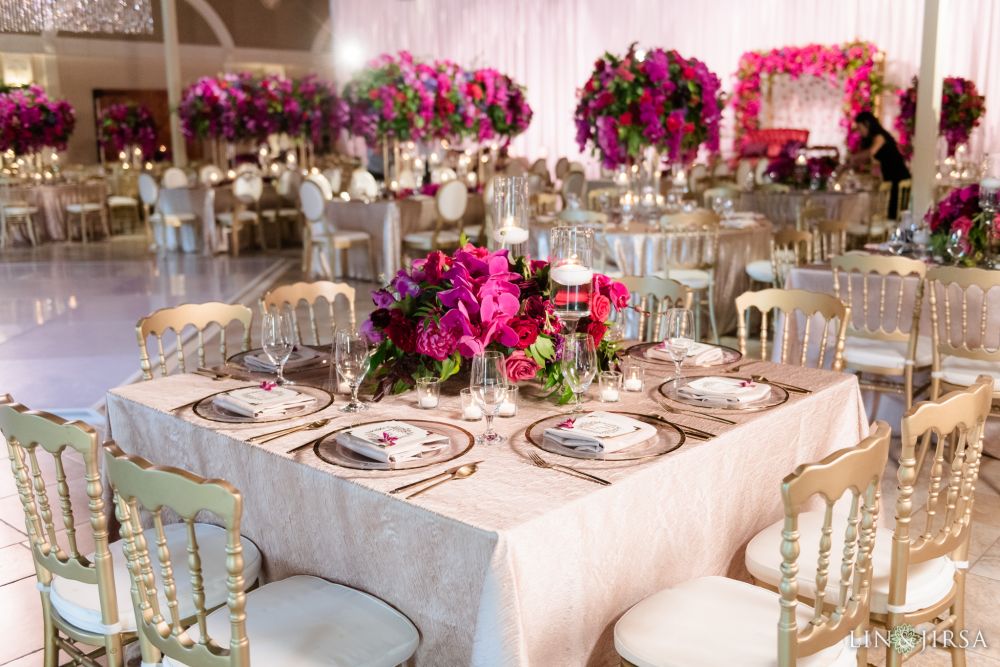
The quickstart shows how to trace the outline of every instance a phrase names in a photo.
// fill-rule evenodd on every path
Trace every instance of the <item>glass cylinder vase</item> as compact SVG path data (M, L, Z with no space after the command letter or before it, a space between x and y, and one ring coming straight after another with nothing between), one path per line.
M492 212L493 226L491 238L497 248L508 248L511 257L523 256L527 254L527 244L529 237L529 205L528 182L526 176L497 176L493 183L493 201Z
M552 299L557 316L565 323L566 330L575 331L577 320L590 314L590 303L593 274L594 231L591 227L573 226L558 226L551 231L551 241L550 270L549 274Z

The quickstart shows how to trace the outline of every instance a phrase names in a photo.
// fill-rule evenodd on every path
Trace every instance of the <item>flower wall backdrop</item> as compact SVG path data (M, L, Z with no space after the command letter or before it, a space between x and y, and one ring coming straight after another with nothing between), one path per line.
M943 78L942 87L941 112L939 123L939 135L946 138L948 155L954 155L958 145L968 142L973 129L979 125L986 111L985 104L985 97L979 93L975 83L964 78L951 76ZM899 147L907 159L911 158L913 150L912 139L915 129L915 119L918 79L914 77L909 87L897 93L900 108L899 115L895 118L894 126L898 133Z

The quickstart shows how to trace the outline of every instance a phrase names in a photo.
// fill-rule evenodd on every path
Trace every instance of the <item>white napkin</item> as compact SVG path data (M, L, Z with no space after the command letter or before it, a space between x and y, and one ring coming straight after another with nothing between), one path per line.
M744 381L738 378L718 377L700 377L692 380L678 389L678 394L685 397L712 404L748 404L764 400L770 395L771 385L756 383L744 387Z
M654 426L623 415L599 411L586 414L575 419L571 427L558 426L549 428L544 431L543 437L563 446L582 451L597 453L614 453L642 443L656 436L656 430Z
M236 390L218 395L213 399L213 404L229 412L256 419L266 417L285 414L291 409L315 403L317 399L313 396L282 387L274 387L269 390L253 387Z
M722 348L714 345L692 341L687 342L688 347L684 363L689 365L702 366L714 364L723 360L724 354ZM651 357L668 361L673 361L663 343L648 349L647 355Z
M290 355L284 366L285 370L292 370L312 365L320 355L312 349L307 347L297 347ZM277 366L271 362L267 355L264 351L247 354L244 358L244 364L248 369L253 371L274 372L277 370Z
M731 213L720 221L720 225L724 228L739 229L743 229L755 226L763 216L755 212L745 211L743 212L735 212Z
M337 435L336 441L345 447L367 458L385 463L405 461L416 457L426 451L440 449L446 445L449 439L446 435L434 433L401 421L392 420L354 428Z

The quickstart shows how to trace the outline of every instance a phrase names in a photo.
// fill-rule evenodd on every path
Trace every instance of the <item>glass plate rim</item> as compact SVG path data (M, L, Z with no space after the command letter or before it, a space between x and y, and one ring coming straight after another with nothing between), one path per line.
M544 448L530 436L530 430L542 422L562 415L551 415L538 419L527 426L524 431L527 442L539 450L556 455L579 461L589 461L611 463L617 463L649 459L659 457L677 450L687 441L687 436L679 426L659 416L626 411L608 410L606 412L656 421L660 425L670 428L678 434L679 440L675 446L658 453L624 458L617 458L613 459L592 457L579 457L552 451Z
M319 363L296 369L285 369L286 374L307 370L314 370L319 366L326 366L330 365L332 358L329 344L323 345L301 344L302 347L306 347L311 349L319 355L328 355L329 358L325 358ZM260 373L263 371L250 371L242 362L244 357L251 353L264 351L261 347L255 348L250 347L246 350L242 350L228 356L223 364L236 366L243 370L250 372Z
M193 405L191 410L198 418L215 423L237 425L254 425L275 423L313 415L327 408L335 402L335 396L324 388L308 384L297 383L293 387L305 387L322 393L328 400L325 404L311 411L304 411L274 419L264 420L259 420L243 421L225 421L206 416L198 412L199 407L206 402L221 394L236 390L240 388L221 390L203 398ZM239 418L240 415L233 415Z
M666 360L654 359L649 358L639 352L632 351L660 344L654 341L647 341L645 342L638 342L629 346L626 350L626 354L630 357L652 365L667 365L674 368L674 362ZM738 363L743 360L743 354L737 349L726 345L711 343L707 343L716 347L734 352L737 356L734 360L718 364L704 366L688 367L689 368L719 368Z
M408 423L417 423L451 427L465 435L468 439L468 444L457 454L448 458L405 468L378 468L350 466L324 457L320 452L320 445L347 429L356 428L361 426L383 422L386 419L379 419L345 425L328 433L314 443L312 449L315 455L324 462L345 469L384 473L403 472L420 469L453 461L467 454L475 444L475 436L469 431L464 428L445 421L433 421L425 419L403 419ZM374 461L377 465L380 462Z
M664 389L666 385L674 382L676 378L668 378L657 387L657 394L663 399L688 408L698 408L725 411L731 413L752 413L761 412L779 407L787 403L790 397L790 392L779 385L771 384L772 390L779 390L783 395L780 401L770 405L762 405L756 406L752 404L748 407L726 407L725 405L709 406L683 402L667 395ZM705 377L719 377L711 374L681 376L683 380ZM725 377L747 381L752 381L751 377L729 376Z

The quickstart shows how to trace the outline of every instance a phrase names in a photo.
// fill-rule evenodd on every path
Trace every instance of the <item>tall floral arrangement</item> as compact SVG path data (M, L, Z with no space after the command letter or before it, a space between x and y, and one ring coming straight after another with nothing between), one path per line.
M388 140L417 141L427 137L434 117L435 99L434 93L426 88L413 56L404 50L395 55L383 54L346 84L344 95L350 106L350 130L370 143L379 144Z
M301 134L309 138L315 147L329 148L342 129L349 124L349 108L346 102L339 96L331 83L320 79L315 75L311 74L293 81L292 97L301 108L302 116Z
M103 109L97 119L98 131L98 140L102 148L116 154L131 147L138 147L145 156L151 156L156 152L157 140L157 128L149 109L142 104L128 103L126 104L113 104Z
M474 133L478 112L477 108L467 93L468 72L451 60L438 60L431 64L417 63L416 68L419 79L424 89L433 96L433 111L426 134L432 138L458 141Z
M946 137L948 156L953 155L960 144L967 143L972 131L980 124L985 112L985 97L979 93L974 81L958 77L945 77L942 86L941 113L939 123L939 135ZM893 124L899 135L899 147L907 159L911 158L913 150L912 139L915 129L915 120L918 79L914 77L909 87L896 93L901 109Z
M878 48L871 42L855 42L841 45L828 45L812 44L800 47L785 47L762 51L744 52L739 61L732 101L735 111L735 138L737 150L748 131L760 128L761 94L763 78L779 74L790 75L794 80L806 74L827 80L832 86L843 85L844 96L842 105L843 113L840 123L847 135L846 143L851 151L860 148L860 137L852 128L854 116L861 111L871 108L874 98L880 94L883 86L882 75L877 63Z
M719 149L719 125L722 104L719 98L720 79L699 60L682 56L673 50L653 49L640 56L633 43L623 58L607 52L595 62L593 73L578 93L579 99L575 114L576 138L581 151L589 145L607 167L612 168L638 159L646 146L654 147L673 161L692 159L703 143L713 152Z
M492 68L482 68L471 72L466 83L467 96L471 99L478 109L475 128L475 136L481 142L501 138L506 142L528 129L533 116L533 111L526 99L525 90L510 77Z
M929 210L925 217L931 229L931 246L936 255L944 256L949 239L956 231L961 233L961 248L965 256L964 262L971 265L978 263L988 250L991 235L996 239L1000 234L1000 215L992 217L981 208L979 202L979 184L975 184L955 189L936 205Z
M75 126L75 110L67 100L53 100L48 97L43 88L35 85L24 87L6 87L0 90L0 151L11 150L20 156L36 152L45 148L64 149Z
M563 342L563 323L555 313L549 287L548 262L509 257L507 250L492 251L469 244L449 255L437 250L412 263L411 269L400 270L386 289L373 291L374 310L361 329L377 347L371 363L380 382L379 395L401 391L414 384L416 377L431 375L445 379L457 373L465 361L487 349L505 353L507 377L513 382L539 379L547 390L556 390L564 385L559 365ZM614 347L604 338L611 312L626 307L630 294L625 286L599 274L594 275L589 317L579 320L577 330L592 335L605 368L614 356ZM563 386L560 398L568 401L572 393Z

